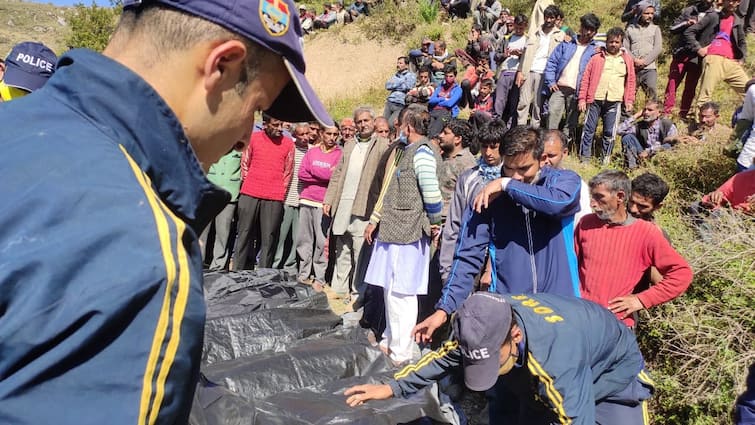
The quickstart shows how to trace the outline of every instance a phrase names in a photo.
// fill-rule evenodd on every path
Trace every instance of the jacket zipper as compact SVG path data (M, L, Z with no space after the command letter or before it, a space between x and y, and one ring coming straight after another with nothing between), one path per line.
M527 231L530 261L533 289L532 293L537 293L537 274L535 264L534 251L531 228L530 221L529 210L522 206L525 216L525 222Z

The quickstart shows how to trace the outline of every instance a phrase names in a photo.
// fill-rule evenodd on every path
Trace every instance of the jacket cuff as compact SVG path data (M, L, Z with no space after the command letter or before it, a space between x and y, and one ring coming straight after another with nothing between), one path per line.
M393 379L386 383L391 387L391 389L394 397L400 397L402 396L402 392L400 387L397 381Z

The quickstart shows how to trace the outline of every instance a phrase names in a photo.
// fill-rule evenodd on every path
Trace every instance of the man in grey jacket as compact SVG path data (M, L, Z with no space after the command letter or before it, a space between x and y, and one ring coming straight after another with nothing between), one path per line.
M655 8L648 0L638 3L638 8L641 12L635 21L628 24L625 32L624 47L633 56L636 78L636 89L642 88L645 93L647 99L657 100L657 73L656 60L662 50L662 35L659 27L653 23Z

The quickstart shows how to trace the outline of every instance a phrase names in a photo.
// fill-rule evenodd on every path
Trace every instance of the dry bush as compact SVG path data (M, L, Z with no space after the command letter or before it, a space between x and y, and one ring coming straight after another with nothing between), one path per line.
M658 386L658 390L652 401L655 423L670 424L716 424L729 423L734 400L743 389L748 366L755 361L755 240L755 220L739 212L722 211L716 218L709 218L704 224L706 231L701 234L689 227L685 233L677 231L672 235L675 245L688 261L695 271L693 284L684 296L670 303L655 308L644 317L637 332L642 350ZM676 217L680 220L689 223L689 218Z
M688 203L698 199L700 193L708 193L716 189L731 176L736 172L735 160L723 154L723 147L727 142L723 140L716 140L703 143L685 144L670 150L661 152L654 156L646 169L640 170L653 172L664 178L671 185L673 197L666 201L666 205L674 206L673 200L680 202L675 206L684 206Z

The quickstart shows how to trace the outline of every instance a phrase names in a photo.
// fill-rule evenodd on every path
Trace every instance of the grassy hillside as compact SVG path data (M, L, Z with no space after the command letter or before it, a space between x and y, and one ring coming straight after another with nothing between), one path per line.
M44 43L59 54L65 50L64 40L69 30L65 18L65 13L69 8L54 6L50 4L31 3L18 0L0 0L0 56L5 57L14 44L24 41L35 41Z

